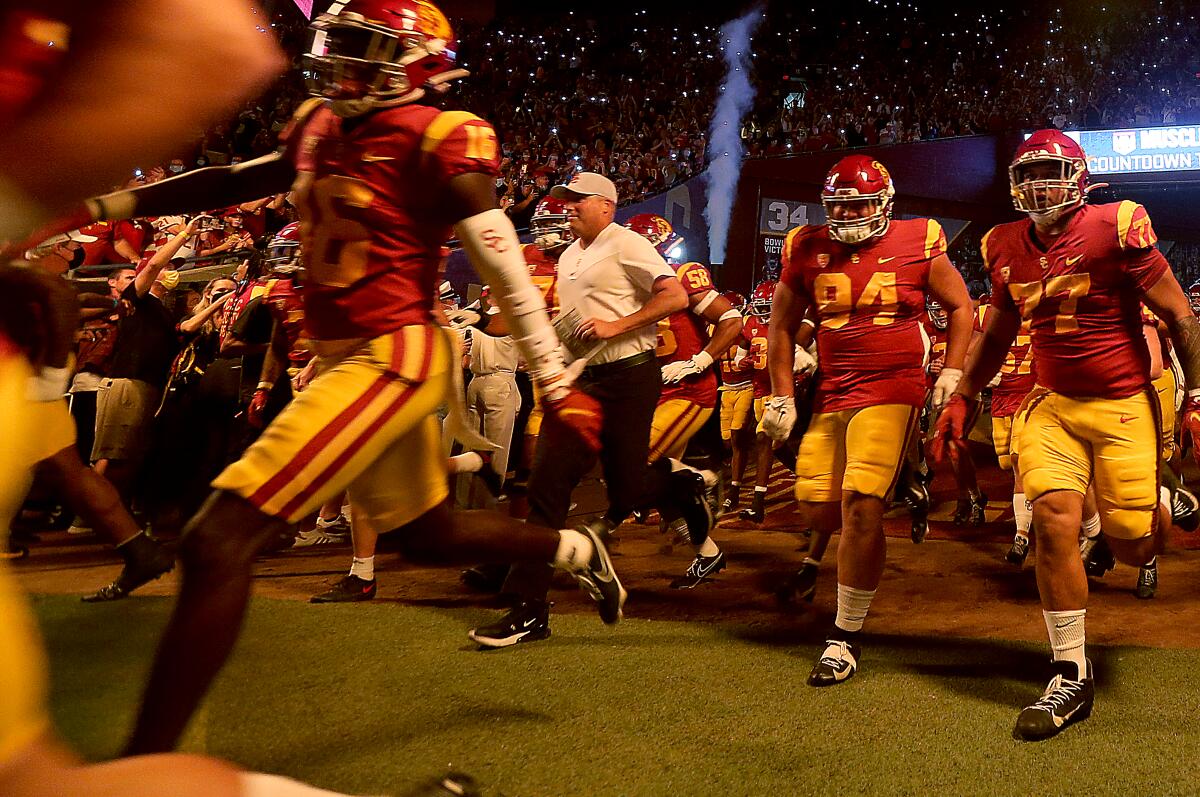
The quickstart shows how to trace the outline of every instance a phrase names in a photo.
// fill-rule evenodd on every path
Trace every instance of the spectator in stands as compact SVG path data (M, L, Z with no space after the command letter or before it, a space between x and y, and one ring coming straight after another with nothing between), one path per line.
M101 381L97 397L96 436L91 458L97 471L109 479L128 504L137 472L149 439L148 428L167 380L172 361L178 349L174 319L161 300L178 280L178 272L166 269L171 260L195 230L201 217L197 217L184 230L142 264L120 295L117 305L119 319L107 378Z

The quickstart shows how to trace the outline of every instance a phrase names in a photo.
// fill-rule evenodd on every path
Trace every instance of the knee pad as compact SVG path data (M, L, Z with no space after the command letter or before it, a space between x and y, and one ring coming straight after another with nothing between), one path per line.
M1152 533L1157 505L1152 509L1129 509L1105 507L1101 509L1101 527L1105 534L1121 540L1137 540L1148 536Z

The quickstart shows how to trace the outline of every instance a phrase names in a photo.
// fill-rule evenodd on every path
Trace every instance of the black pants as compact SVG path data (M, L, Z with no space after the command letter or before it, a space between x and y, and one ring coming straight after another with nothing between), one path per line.
M609 507L605 517L616 526L650 495L659 495L663 488L660 473L647 468L650 428L661 389L661 372L656 359L628 367L614 366L588 369L577 383L580 389L597 400L602 408L603 420L599 458L607 488ZM583 449L566 431L552 423L543 425L529 482L530 515L527 522L555 529L565 527L573 490L596 463L597 455ZM540 564L520 564L511 569L504 591L526 600L544 600L554 574L552 567Z

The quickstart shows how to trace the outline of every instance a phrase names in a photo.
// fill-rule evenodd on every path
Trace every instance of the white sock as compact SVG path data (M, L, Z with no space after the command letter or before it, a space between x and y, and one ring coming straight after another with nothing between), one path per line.
M768 488L765 486L754 486L754 493L766 493Z
M834 625L843 631L857 632L861 630L876 591L854 588L839 583L837 589L837 610Z
M470 451L456 456L450 457L448 461L448 471L452 474L477 472L482 469L484 462L480 454L474 451Z
M819 559L816 559L810 556L806 556L801 564L814 566L819 567L821 563Z
M719 547L714 542L711 537L707 537L702 545L697 547L697 554L701 556L708 557L716 556L720 551Z
M1032 522L1032 509L1029 503L1026 501L1024 493L1015 493L1013 497L1013 506L1015 523L1017 536L1028 539L1028 535Z
M243 772L238 774L242 797L349 797L343 793L324 790L284 777L260 773Z
M1098 512L1083 520L1081 527L1086 537L1091 538L1097 537L1101 530L1100 514Z
M1079 680L1086 676L1085 637L1085 609L1066 611L1042 611L1048 632L1054 661L1071 661L1078 666Z
M716 485L718 478L717 474L710 470L703 470L685 464L678 460L671 458L667 458L672 473L686 470L700 475L704 481L707 489L711 489Z
M1147 568L1154 567L1156 564L1157 556L1153 556L1149 561L1142 565L1143 568Z
M374 580L374 556L363 558L353 557L349 575L368 581Z
M731 480L730 487L736 492L740 487L740 482L735 480Z
M584 569L589 563L595 551L592 541L587 535L572 529L564 529L559 531L560 539L553 563L556 568L572 572Z
M1160 485L1160 504L1166 508L1169 514L1171 508L1171 491L1164 485Z

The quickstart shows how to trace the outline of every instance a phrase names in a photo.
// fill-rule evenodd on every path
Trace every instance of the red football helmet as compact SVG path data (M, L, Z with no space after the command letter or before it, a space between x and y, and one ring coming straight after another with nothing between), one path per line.
M948 317L943 307L937 300L927 297L926 306L927 313L934 328L938 330L945 330L948 326Z
M651 242L662 256L669 261L675 263L681 262L684 254L683 246L684 238L675 233L671 224L664 218L654 214L645 213L633 215L624 226L638 233Z
M271 238L266 253L265 264L269 271L278 273L293 272L300 268L300 249L301 245L300 226L298 222L293 222L285 226Z
M1015 208L1030 215L1036 221L1051 222L1069 210L1082 205L1085 200L1089 177L1086 155L1077 142L1056 128L1036 131L1017 148L1009 168L1010 190Z
M749 301L749 311L751 315L760 318L769 318L774 295L777 284L777 280L764 280L757 285L752 292Z
M826 212L828 231L832 239L854 246L887 231L892 213L895 191L889 172L877 159L864 155L850 155L839 160L829 172L821 194L821 199ZM843 207L852 209L852 215L836 209Z
M450 81L466 76L469 72L455 67L456 41L449 21L433 3L426 0L337 0L310 25L311 39L305 58L311 93L331 99L334 112L343 117L356 116L378 108L395 106L419 100L428 91L444 93Z
M534 244L544 252L560 250L564 248L577 238L570 228L566 213L566 205L564 201L548 196L538 203L530 221L530 230L534 237Z
M740 313L744 313L746 309L746 297L734 291L726 291L721 295Z

